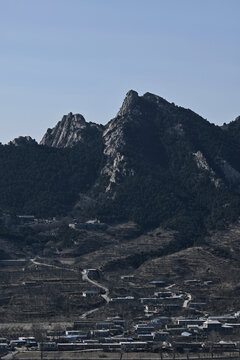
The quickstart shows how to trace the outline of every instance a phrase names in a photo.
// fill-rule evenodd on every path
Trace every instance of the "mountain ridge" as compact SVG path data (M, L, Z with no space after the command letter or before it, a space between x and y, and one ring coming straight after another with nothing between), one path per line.
M237 132L233 122L225 129L210 123L194 112L169 102L163 98L148 92L141 96L135 90L129 90L116 116L105 125L101 125L86 121L82 115L69 113L50 130L49 128L38 146L34 143L34 150L20 146L0 148L0 163L6 174L0 182L1 207L14 211L22 207L23 211L46 215L67 214L71 213L81 218L96 217L108 222L121 221L135 221L143 227L168 226L174 228L189 227L189 233L198 234L213 226L220 226L227 222L236 220L239 215L240 165L239 161L240 151L237 141ZM23 173L29 173L28 179L23 178ZM4 156L10 158L7 164Z

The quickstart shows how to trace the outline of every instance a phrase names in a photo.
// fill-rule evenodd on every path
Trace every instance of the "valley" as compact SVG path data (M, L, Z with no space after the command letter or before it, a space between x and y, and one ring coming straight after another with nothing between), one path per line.
M172 358L185 356L194 358L236 356L240 348L239 261L240 245L240 175L239 118L221 127L210 123L189 109L185 109L151 93L140 96L136 91L129 90L116 116L104 125L86 121L81 114L68 113L52 129L48 129L39 144L29 136L16 138L7 145L0 145L0 351L3 359L31 359L98 358Z

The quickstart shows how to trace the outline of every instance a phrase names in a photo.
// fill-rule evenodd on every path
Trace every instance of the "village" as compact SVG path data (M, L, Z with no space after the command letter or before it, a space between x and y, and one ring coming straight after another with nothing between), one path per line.
M240 310L234 313L213 315L208 313L208 299L201 297L197 298L192 294L199 288L211 286L211 281L203 283L197 279L184 280L184 292L178 284L170 283L160 279L154 279L145 286L144 292L145 296L141 296L141 290L138 298L136 289L140 288L134 275L122 275L118 280L120 285L125 287L126 291L124 295L113 296L106 283L101 283L101 272L97 269L84 269L78 274L76 269L72 269L74 275L80 275L82 281L87 285L80 295L83 300L95 306L83 313L65 327L61 326L45 329L39 324L13 338L10 331L8 337L3 337L4 331L1 332L0 349L3 359L36 359L41 358L54 359L58 358L56 354L64 354L69 353L81 355L84 359L98 358L98 354L107 354L111 357L131 353L138 359L141 354L149 358L163 358L187 356L189 358L197 356L207 358L232 356L236 358L240 357ZM35 266L57 270L57 266L32 259L32 262ZM36 287L36 282L30 281L23 285L32 288ZM8 265L9 267L23 265L18 263Z
M32 248L25 247L23 252L31 256L22 258L20 250L17 258L0 260L0 354L2 359L62 359L123 358L131 355L131 358L205 358L240 358L240 307L224 310L225 297L214 290L219 288L220 278L204 274L195 279L185 275L173 278L165 269L164 273L158 270L152 275L143 277L133 267L133 261L126 265L125 258L131 253L132 258L141 259L142 253L141 247L149 246L150 251L156 248L156 240L163 246L168 243L171 234L160 229L139 238L137 231L133 225L129 224L112 229L95 219L84 222L68 223L68 228L85 238L92 240L99 236L99 240L110 238L109 247L74 259L73 250L69 252L68 248L49 255L46 251L36 251L42 255L33 256ZM18 216L18 227L40 225L40 229L55 229L56 219L36 219L32 216ZM186 266L178 259L181 271ZM124 266L118 261L121 253ZM103 267L103 258L109 261Z

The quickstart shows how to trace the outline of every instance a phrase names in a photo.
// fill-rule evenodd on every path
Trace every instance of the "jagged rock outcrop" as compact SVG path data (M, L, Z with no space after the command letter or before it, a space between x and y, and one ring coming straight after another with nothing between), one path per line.
M218 187L221 185L221 181L220 179L216 177L216 173L213 170L209 165L206 159L201 152L202 151L198 151L195 153L193 153L196 163L199 169L203 169L202 170L207 172L209 176L209 177L216 187Z
M105 179L104 184L105 192L109 193L127 177L132 177L136 174L139 164L135 166L140 159L152 164L154 168L159 161L162 165L167 161L171 161L170 153L166 149L165 139L168 138L177 146L181 143L187 143L188 151L192 158L188 160L195 162L200 172L204 171L217 188L222 182L217 173L208 162L204 152L209 150L204 148L204 144L195 141L199 138L198 129L201 128L207 137L207 132L211 130L211 124L190 110L176 106L159 96L148 92L141 96L134 90L130 90L127 94L120 109L115 118L110 121L104 126L98 124L86 122L82 115L70 113L64 116L53 129L48 129L40 143L42 145L59 148L72 147L77 144L86 142L91 138L98 136L102 136L102 141L103 145L102 152L103 160L100 174ZM215 160L229 184L234 184L238 181L237 170L226 161L222 159L220 160L216 158ZM233 122L227 126L226 134L238 126L239 117ZM88 130L93 128L96 130L87 137ZM218 137L220 128L216 127L215 132ZM234 175L232 169L230 172L230 167L235 170ZM221 130L226 130L226 127L222 127ZM176 147L172 150L176 153ZM231 181L228 180L231 174Z
M130 90L127 94L119 111L116 117L109 122L105 127L103 135L105 161L105 165L100 173L108 177L108 182L106 188L106 192L112 190L116 184L120 183L125 177L131 177L135 175L136 171L133 163L127 155L131 143L136 143L135 149L136 153L143 152L143 156L151 156L153 150L151 142L154 138L154 133L156 129L156 119L160 111L162 117L174 110L175 105L171 104L164 99L156 95L150 93L146 93L140 97L136 91ZM175 123L172 131L182 136L184 132L181 124ZM158 151L164 150L157 145Z
M102 128L101 125L86 122L83 116L79 114L72 114L71 111L68 115L64 115L61 121L58 122L56 126L52 129L48 129L46 133L43 137L40 143L41 145L45 145L51 147L63 148L66 147L71 147L75 145L80 142L84 142L86 136L86 132L88 129L93 127L98 130L101 131Z
M117 117L125 116L131 113L131 114L134 113L138 114L139 108L139 97L137 92L133 90L130 90L126 95L126 96L120 109L117 115Z
M108 183L106 187L106 192L110 191L113 185L119 183L123 177L128 176L134 176L134 170L129 166L126 158L124 154L124 149L126 145L125 136L125 127L129 120L132 120L127 117L133 114L138 116L142 114L141 113L139 107L139 97L137 92L130 90L126 95L121 108L118 113L116 117L112 120L105 126L105 130L103 134L104 149L105 161L105 165L101 172L104 175L108 178Z
M33 139L29 136L18 136L20 137L16 138L9 142L9 145L20 146L39 145L38 144L35 139Z

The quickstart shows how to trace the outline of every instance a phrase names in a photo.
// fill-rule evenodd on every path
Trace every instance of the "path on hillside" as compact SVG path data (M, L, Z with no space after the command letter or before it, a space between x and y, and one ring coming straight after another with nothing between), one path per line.
M192 299L192 295L189 293L183 293L188 297L184 300L183 304L183 308L187 308L189 304L189 303ZM171 287L174 287L176 284L175 283L170 285L166 287L165 286L165 290L169 290L173 288Z
M167 290L169 290L176 285L175 283L170 285L164 288Z
M106 287L102 285L97 282L92 280L88 277L88 273L87 269L84 269L81 273L83 282L84 281L86 281L101 289L105 290L105 294L101 294L101 297L107 302L105 303L109 303L110 300L109 295L109 289ZM51 264L40 262L35 259L37 258L30 259L30 261L34 264L38 266L42 266L59 269L64 270L71 271L75 273L79 274L78 270L70 268L63 267ZM99 310L102 306L100 306L98 307L93 309L86 312L81 315L80 314L80 319L84 319L89 315Z
M78 270L70 268L68 268L64 267L51 264L40 262L35 260L37 259L35 258L29 260L34 264L38 266L42 266L54 268L64 270L73 272L78 273Z
M81 319L86 319L88 315L89 315L97 311L101 308L101 306L97 308L95 308L84 313L80 316L78 317Z
M109 289L105 286L104 286L93 280L91 280L88 276L88 270L86 269L85 268L82 272L82 279L83 281L87 281L92 284L99 288L104 290L105 292L106 293L101 295L108 304L110 301L109 293Z
M188 298L184 301L183 306L183 308L187 308L189 303L192 299L192 295L190 293L186 293L187 297Z

